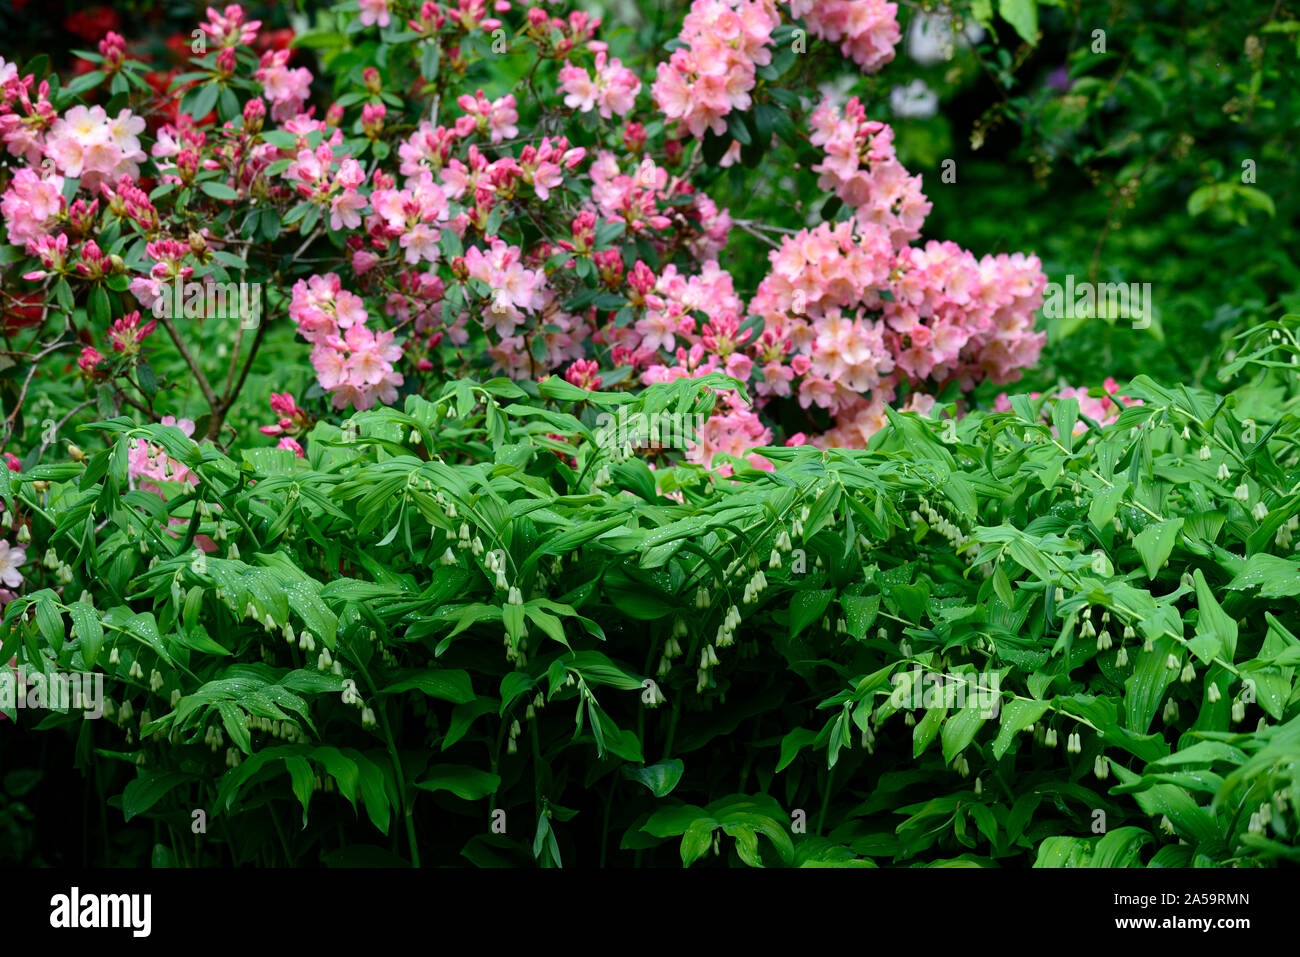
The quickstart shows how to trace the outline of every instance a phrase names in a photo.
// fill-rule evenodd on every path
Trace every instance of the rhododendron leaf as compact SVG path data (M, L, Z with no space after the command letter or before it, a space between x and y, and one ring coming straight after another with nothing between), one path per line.
M744 146L750 145L754 141L744 121L744 114L733 111L727 115L727 130L730 137Z
M201 121L211 113L216 104L221 88L217 82L211 81L195 87L182 98L180 108L181 112L188 114L197 121Z
M1021 38L1027 43L1033 45L1037 43L1038 22L1037 0L999 0L998 6L1001 17L1014 28Z
M440 45L435 42L427 41L421 46L420 65L420 75L427 80L434 80L438 74L440 53Z
M239 195L237 191L219 181L210 180L199 184L202 191L206 194L216 199L231 201L238 199ZM214 251L215 256L224 251Z
M595 235L595 248L600 249L608 248L614 241L623 235L626 229L626 223L621 220L601 222L596 228Z
M106 74L99 70L93 70L75 78L64 87L64 93L75 96L83 94L94 88L104 81Z
M100 327L107 324L111 317L111 309L107 292L102 284L95 284L90 290L87 306L88 315L91 321Z

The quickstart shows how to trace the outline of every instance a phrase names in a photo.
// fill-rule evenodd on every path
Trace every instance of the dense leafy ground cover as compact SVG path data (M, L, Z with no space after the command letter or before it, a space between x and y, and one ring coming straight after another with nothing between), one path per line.
M1295 859L1300 813L1300 451L1292 107L1300 23L1279 7L1191 3L1125 13L1109 4L980 3L925 9L861 0L517 8L371 1L208 12L201 30L169 9L143 9L139 39L101 12L84 49L45 48L40 19L25 19L14 64L2 62L4 344L0 657L26 684L0 683L0 850L7 862L121 864L1268 866ZM1150 284L1153 305L1055 310L1065 281ZM98 705L34 708L68 675L104 691Z

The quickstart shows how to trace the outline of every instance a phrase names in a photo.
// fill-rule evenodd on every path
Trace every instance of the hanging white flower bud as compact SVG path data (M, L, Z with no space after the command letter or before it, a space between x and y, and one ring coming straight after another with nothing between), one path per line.
M1129 662L1127 648L1123 646L1121 646L1116 656L1116 660L1115 661L1116 667L1126 667Z
M1227 462L1222 463L1217 471L1216 476L1219 481L1226 481L1231 477L1231 473L1226 463Z

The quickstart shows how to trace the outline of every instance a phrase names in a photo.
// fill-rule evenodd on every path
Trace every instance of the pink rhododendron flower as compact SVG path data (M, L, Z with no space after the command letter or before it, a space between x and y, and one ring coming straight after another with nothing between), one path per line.
M312 73L304 67L291 68L287 65L292 51L286 49L268 51L262 55L260 68L253 75L262 84L264 97L272 104L271 114L275 120L283 122L299 114L309 95Z
M206 8L207 22L200 24L200 28L217 46L224 47L253 44L256 39L261 20L244 21L244 10L238 5L231 4L225 8L224 14L211 7Z
M139 173L138 162L146 159L138 136L145 130L145 120L128 110L121 110L116 118L110 118L102 107L76 105L53 123L46 140L45 152L54 162L60 173L70 177L80 177L83 186L94 191L103 180L115 181L124 176L135 178Z
M636 96L641 88L640 80L616 58L609 59L605 51L596 54L594 79L585 69L566 63L559 73L561 89L566 93L564 101L567 106L585 113L597 108L602 118L608 119L615 115L623 117L633 108Z
M360 0L360 23L365 26L377 26L381 28L389 26L391 18L386 0Z
M43 179L35 170L21 167L14 175L9 187L0 199L0 213L5 220L9 244L19 245L38 240L49 233L50 222L64 207L63 192L64 178L54 173Z

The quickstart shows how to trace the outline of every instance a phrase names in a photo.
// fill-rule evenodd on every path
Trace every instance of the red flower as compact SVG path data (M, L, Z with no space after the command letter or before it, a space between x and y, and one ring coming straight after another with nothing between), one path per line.
M3 311L0 315L0 331L9 332L22 328L37 325L42 321L42 295L36 292L11 296L6 294L3 303Z
M85 41L90 42L99 41L109 30L118 30L121 25L121 19L118 13L109 6L94 6L76 12L68 16L63 23L64 29Z

